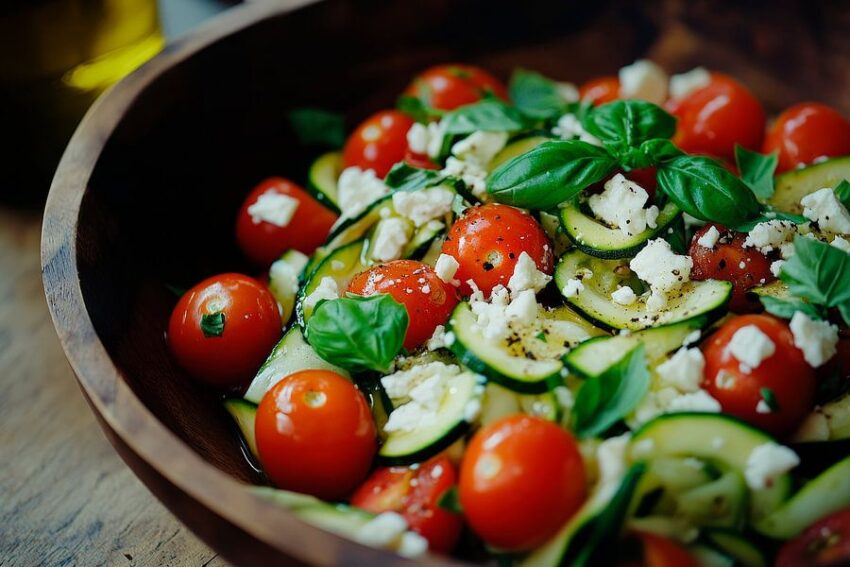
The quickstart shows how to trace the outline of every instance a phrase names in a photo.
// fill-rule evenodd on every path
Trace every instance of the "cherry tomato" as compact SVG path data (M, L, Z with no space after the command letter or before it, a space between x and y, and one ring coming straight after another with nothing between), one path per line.
M258 264L267 266L279 258L284 251L294 248L308 255L313 253L318 246L323 243L338 216L325 208L303 189L290 181L280 178L270 178L259 184L246 198L238 214L236 226L237 241L244 254ZM283 226L264 220L252 212L254 207L261 198L274 198L275 195L282 195L296 200L298 204L291 219Z
M694 235L689 248L689 254L693 260L691 279L696 281L710 279L728 281L733 284L733 293L729 306L732 311L738 313L761 311L761 305L758 300L748 296L747 291L752 288L776 280L770 269L771 261L756 248L744 247L747 234L731 231L720 225L710 223L698 230ZM713 225L721 233L720 239L711 249L698 244L699 239L709 231Z
M778 173L813 163L822 158L850 155L850 122L834 109L823 104L808 102L795 105L781 113L768 131L762 150L765 153L779 152Z
M359 125L349 137L343 149L343 159L344 167L357 166L364 170L372 169L378 177L383 178L394 165L404 159L407 148L407 133L414 122L411 118L397 110L385 110L374 114Z
M580 86L579 93L581 100L588 101L597 106L618 100L620 97L620 83L618 78L614 76L606 76L593 79Z
M452 226L442 247L442 252L455 258L460 264L455 278L461 282L460 291L465 294L472 293L467 281L471 278L486 295L498 284L507 285L522 252L526 252L535 262L538 269L548 274L553 272L553 248L551 242L537 221L526 212L503 204L488 204L469 208Z
M390 467L376 470L352 496L351 504L376 514L388 511L395 511L405 518L411 530L421 535L428 540L429 550L447 554L453 549L461 533L462 521L459 516L439 506L440 499L456 482L456 472L453 464L446 456L440 455L416 467Z
M678 118L677 129L673 142L687 153L714 156L735 162L734 149L735 143L752 150L760 150L765 126L765 115L762 105L746 88L732 78L720 73L712 73L711 83L694 91L680 99L669 101L668 110Z
M580 507L586 495L585 471L577 445L571 435L556 425L539 418L520 414L503 418L481 429L471 440L461 466L459 490L460 501L469 525L485 542L499 549L517 551L532 549L549 539Z
M784 544L776 558L775 567L825 567L841 565L846 565L850 559L850 509L843 509L828 516L818 521L804 531L794 539Z
M281 488L305 493L326 499L340 499L351 493L367 475L377 448L375 425L367 402L362 394L350 381L338 374L325 370L304 370L285 377L264 395L258 407L255 422L257 450L264 470L273 483Z
M436 327L446 322L458 301L457 292L454 287L442 281L431 267L421 262L410 260L398 260L380 265L355 275L346 290L357 295L368 296L383 293L387 293L406 308L409 316L409 324L404 342L404 349L412 350L423 343L432 336Z
M417 97L430 107L441 110L452 110L458 107L476 102L482 99L485 94L489 92L504 100L508 99L507 91L504 85L491 74L475 66L459 64L445 64L429 68L414 79L405 91L406 95Z
M702 345L706 362L703 387L720 403L723 411L776 435L780 435L793 431L812 409L817 383L814 370L806 362L801 351L794 344L793 336L786 322L767 315L743 315L729 320ZM729 350L729 344L737 330L753 324L773 341L775 352L766 358L755 368L748 368L739 363ZM776 405L771 408L770 399L765 399L765 389L769 389Z
M439 165L433 161L426 155L416 153L408 149L406 152L404 161L410 166L415 168L435 170L441 169Z
M639 538L642 548L642 567L697 567L701 565L682 545L666 537L648 532L639 531L634 534Z
M281 321L277 303L267 288L254 279L240 274L227 273L206 279L184 293L175 306L169 321L168 340L171 349L179 364L197 379L217 386L235 387L252 378L281 335Z
M646 190L649 196L649 201L652 202L655 198L657 187L657 167L648 167L646 168L634 169L628 172L624 173L625 177L636 183Z

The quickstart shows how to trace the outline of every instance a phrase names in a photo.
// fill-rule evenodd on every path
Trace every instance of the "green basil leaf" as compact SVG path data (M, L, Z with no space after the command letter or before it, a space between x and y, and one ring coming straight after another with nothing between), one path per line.
M776 211L769 209L764 209L758 216L740 225L732 227L735 231L742 232L748 232L754 228L757 224L774 220L781 220L793 222L795 224L804 224L810 222L805 216L780 211Z
M847 307L850 303L850 266L850 254L821 241L796 235L794 239L794 255L782 265L780 279L786 283L794 296L827 308L838 307L844 319L850 324L849 311Z
M319 302L307 324L306 335L308 342L322 359L353 372L368 370L388 372L395 356L400 352L409 321L406 308L385 293L366 297L355 296Z
M657 105L645 101L635 100L619 100L598 107L587 113L581 122L586 130L619 153L624 153L630 149L638 147L645 142L652 139L670 139L675 131L676 119Z
M445 114L442 120L446 132L450 134L468 134L478 131L488 131L509 132L522 130L527 127L526 121L518 110L498 99L486 99L479 102L460 107Z
M772 412L776 412L780 411L780 406L773 390L767 387L760 388L760 393L762 398Z
M645 347L641 344L632 350L622 359L607 369L599 376L586 380L578 390L573 411L575 433L580 437L591 437L604 433L633 410L640 402L648 390L650 378L645 359Z
M740 179L731 173L715 160L705 157L684 155L662 163L658 166L658 186L681 209L697 219L716 222L728 226L740 225L756 216L760 210L760 206L752 192Z
M687 255L690 242L688 238L683 218L681 216L671 225L669 229L662 234L663 239L667 241L670 245L672 250L677 254L683 255Z
M341 148L346 140L344 117L340 114L317 108L308 107L290 110L288 117L293 129L300 143L306 145L326 146L334 149Z
M488 192L499 202L530 209L546 210L568 200L587 187L604 179L617 167L617 162L606 150L578 140L553 140L544 143L521 155L503 164L490 174L487 181Z
M433 118L437 118L442 115L442 111L429 107L424 101L417 97L407 95L403 95L398 98L396 106L398 110L411 117L414 121L422 123L427 123Z
M850 183L846 180L842 180L833 190L838 200L843 204L845 208L850 209Z
M390 187L399 191L412 191L432 186L438 184L447 177L439 171L426 169L415 168L403 162L399 162L392 167L385 177L385 184Z
M741 178L759 199L766 200L774 195L774 175L778 162L778 151L767 155L750 151L736 143L735 148L736 162Z
M791 319L796 311L801 311L811 318L816 319L823 319L824 315L821 309L814 305L797 299L785 300L769 296L758 297L768 313L784 319Z
M518 69L513 72L509 85L509 92L510 98L517 109L523 114L531 118L539 120L547 120L559 117L565 110L566 104L558 89L557 83L535 72L522 69Z
M210 314L206 314L202 315L200 326L205 337L217 337L223 335L225 324L225 314L221 311Z
M438 505L439 507L455 514L461 514L464 512L460 502L458 489L457 486L453 486L442 494L438 500Z

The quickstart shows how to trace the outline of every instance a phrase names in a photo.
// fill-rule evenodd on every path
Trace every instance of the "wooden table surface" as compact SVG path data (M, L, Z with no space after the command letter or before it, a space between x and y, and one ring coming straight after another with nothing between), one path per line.
M0 208L0 394L0 566L64 565L157 566L221 566L227 563L192 535L147 490L118 457L102 433L80 391L56 337L44 298L38 257L41 222L39 215Z

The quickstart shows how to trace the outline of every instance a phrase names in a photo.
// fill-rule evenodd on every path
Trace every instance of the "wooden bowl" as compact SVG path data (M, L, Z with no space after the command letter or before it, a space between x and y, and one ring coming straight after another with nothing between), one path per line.
M175 44L98 100L77 130L57 170L45 212L42 249L44 283L54 324L84 393L113 445L138 476L184 523L231 562L247 565L283 562L386 565L406 562L394 555L373 550L301 523L285 510L251 493L246 484L259 479L244 457L239 440L217 394L190 381L169 356L164 337L167 318L176 299L167 286L186 287L211 274L232 270L252 273L234 248L234 215L245 193L267 175L282 175L302 180L312 151L298 146L286 120L287 109L308 104L346 112L352 124L377 108L390 106L410 77L429 64L446 61L477 62L506 79L513 66L530 67L557 78L579 82L648 55L676 72L701 64L731 72L750 85L773 109L802 98L818 98L848 110L848 72L841 55L822 56L828 51L849 52L841 30L846 13L800 16L795 4L770 3L770 10L751 5L749 14L716 9L716 3L654 3L651 11L628 2L555 3L533 0L516 3L434 0L429 3L291 0L283 3L245 5ZM431 557L425 564L447 564L446 560Z

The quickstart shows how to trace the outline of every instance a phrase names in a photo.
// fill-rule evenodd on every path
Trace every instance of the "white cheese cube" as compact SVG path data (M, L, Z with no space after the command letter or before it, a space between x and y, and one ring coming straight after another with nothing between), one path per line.
M435 264L435 272L442 281L451 285L459 285L458 281L453 278L455 276L459 267L458 261L450 255L444 254L440 254Z
M423 225L429 221L443 216L450 212L455 193L444 187L436 186L409 192L401 191L394 193L392 197L394 208L398 214L413 221L414 225L418 227Z
M663 104L667 100L668 78L665 72L656 64L648 60L639 60L631 65L621 68L619 72L620 90L620 97L624 99L641 99L659 105Z
M836 234L850 234L850 213L839 200L831 188L823 188L802 198L800 203L804 206L803 215L818 224L819 228L824 231Z
M709 249L713 249L717 243L721 235L719 231L716 227L712 225L697 241L698 245L705 248Z
M398 218L388 218L380 221L376 229L374 237L374 245L372 249L372 257L379 261L385 262L395 260L401 257L404 247L408 241L408 224L405 220Z
M667 407L667 410L673 412L687 412L691 411L698 412L716 413L721 411L720 403L705 390L701 389L692 393L687 393L677 397L671 401Z
M515 265L513 273L508 283L508 287L513 294L519 293L525 290L532 290L535 292L539 292L551 281L552 277L537 269L537 265L527 252L523 251L520 255Z
M314 308L322 300L329 300L338 299L340 295L337 282L332 277L323 277L318 286L303 300L303 308L310 310Z
M703 373L705 365L705 360L701 351L696 348L680 348L672 357L661 364L656 369L662 382L675 388L681 392L690 393L698 391L703 378Z
M355 166L343 169L338 181L338 196L339 206L342 213L341 219L354 217L363 211L372 203L378 199L390 193L390 188L385 185L382 180L377 177L374 171L370 169L364 170Z
M673 99L680 99L710 84L711 80L711 75L708 70L702 67L697 67L687 72L671 76L669 85L670 97Z
M266 222L279 227L284 227L289 225L300 203L298 200L290 196L278 193L273 190L269 189L259 196L256 202L248 207L247 211L252 220L253 224L258 224L261 222Z
M827 321L816 320L809 318L804 312L798 311L793 316L789 325L792 332L795 346L801 350L807 363L814 368L820 367L832 358L837 353L838 333L838 328Z
M619 286L612 294L612 300L617 304L626 306L632 304L636 301L637 297L631 287L625 286Z
M748 486L754 490L762 490L771 486L778 477L786 473L798 465L800 461L798 456L790 448L771 442L754 448L748 457L744 475Z
M619 229L625 236L632 236L643 232L647 227L654 228L658 213L657 206L652 212L644 207L649 197L647 192L637 184L627 179L621 174L617 174L604 184L604 191L599 194L591 195L587 203L595 216L611 226Z
M772 340L756 325L747 325L737 330L732 337L727 347L729 353L739 361L742 371L746 373L756 368L766 359L770 357L775 353L776 347Z
M561 291L564 296L568 298L576 297L580 292L584 290L584 286L581 280L573 278L567 281L564 287Z
M678 255L673 252L669 244L664 239L655 239L649 241L645 247L631 260L629 266L637 275L641 279L648 283L653 289L662 292L675 291L688 281L693 264L692 259L686 255Z
M454 156L464 161L473 163L483 167L487 166L497 153L503 149L507 142L508 138L508 132L493 132L477 131L451 146L451 151Z

